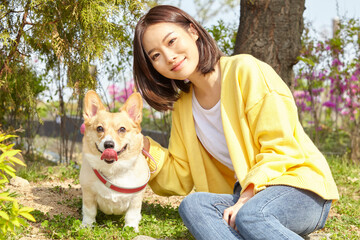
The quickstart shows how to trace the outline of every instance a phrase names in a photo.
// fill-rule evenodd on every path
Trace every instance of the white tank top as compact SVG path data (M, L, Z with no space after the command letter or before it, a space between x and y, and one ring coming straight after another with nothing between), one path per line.
M201 107L201 106L197 100L193 90L192 101L192 110L195 124L195 128L197 136L202 144L205 148L213 157L226 166L230 169L234 171L233 165L231 161L229 153L224 134L222 123L220 105L220 99L215 106L208 110Z

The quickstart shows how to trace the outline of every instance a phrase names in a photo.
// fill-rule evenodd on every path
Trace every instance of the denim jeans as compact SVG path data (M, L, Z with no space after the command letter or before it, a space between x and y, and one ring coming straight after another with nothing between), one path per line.
M241 188L237 182L234 188L234 194L220 194L200 192L191 194L184 198L179 208L180 215L184 223L192 234L197 240L201 239L212 240L225 240L236 239L253 240L260 239L271 240L292 239L290 240L303 239L301 236L305 236L314 231L324 227L331 205L332 200L324 200L319 196L309 191L287 186L271 186L258 193L243 205L236 216L236 224L238 232L233 229L222 218L224 210L233 205L237 202Z

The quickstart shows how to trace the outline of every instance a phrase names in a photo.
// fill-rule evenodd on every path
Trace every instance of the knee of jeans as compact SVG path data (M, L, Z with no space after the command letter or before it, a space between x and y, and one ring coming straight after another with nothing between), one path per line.
M180 215L188 213L193 213L199 210L206 201L207 197L205 195L208 193L199 192L195 192L197 193L193 193L185 197L182 201L179 206L179 210Z
M241 207L236 216L235 223L237 227L240 232L246 230L251 229L253 224L260 222L264 219L264 215L256 209L248 209L245 207Z

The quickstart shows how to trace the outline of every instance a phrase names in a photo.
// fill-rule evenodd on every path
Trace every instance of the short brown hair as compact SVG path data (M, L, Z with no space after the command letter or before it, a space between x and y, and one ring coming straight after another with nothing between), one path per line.
M177 24L187 30L192 25L197 32L199 37L196 42L199 53L199 63L196 69L205 75L214 70L215 65L223 54L222 53L209 33L193 18L185 12L176 7L168 5L159 5L150 9L138 22L135 29L133 59L133 74L136 87L150 106L157 110L162 111L171 110L175 101L179 99L180 95L180 91L189 92L190 84L182 80L169 79L163 76L156 71L153 66L143 47L142 42L143 36L148 26L158 23L168 22Z

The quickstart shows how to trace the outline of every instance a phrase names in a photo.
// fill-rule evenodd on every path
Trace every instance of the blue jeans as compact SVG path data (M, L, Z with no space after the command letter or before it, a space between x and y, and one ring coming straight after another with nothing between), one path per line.
M237 232L222 219L224 210L233 205L237 202L241 188L237 182L234 188L234 194L219 194L200 192L194 193L187 196L180 205L179 210L180 215L184 223L192 234L197 240L201 239L212 240L225 240L236 239L253 240L260 239L271 240L292 239L290 240L302 239L302 237L324 227L331 205L332 200L324 200L319 196L309 191L287 186L271 186L260 192L253 197L241 207L236 217Z

